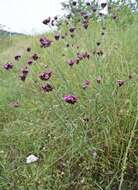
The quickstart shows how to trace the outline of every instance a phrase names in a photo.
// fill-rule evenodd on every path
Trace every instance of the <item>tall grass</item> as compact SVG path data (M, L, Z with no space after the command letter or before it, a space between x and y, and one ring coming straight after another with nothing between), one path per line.
M86 31L79 23L76 29L74 38L68 37L59 41L55 41L53 34L48 37L55 42L48 48L40 48L39 37L18 37L18 43L14 43L17 49L13 46L5 48L1 55L0 82L0 190L72 190L117 190L136 190L138 186L137 180L138 176L137 166L137 138L136 134L137 130L138 110L138 90L137 86L138 78L138 66L137 62L138 56L137 52L138 46L137 32L138 34L137 19L135 15L133 23L118 24L124 21L125 15L121 15L120 20L115 22L112 18L105 19L104 24L107 30L103 30L101 22L91 20L88 28ZM40 73L51 69L53 73L48 82L54 87L53 91L46 93L43 92L41 86L46 83L39 79ZM22 81L18 78L22 68L26 67L28 59L36 52L40 57L33 65L29 66L29 73L25 82ZM73 65L72 67L68 65L67 61L75 58L78 52L87 52L91 55L89 59L84 59L78 64ZM70 94L78 98L74 105L67 104L64 100L64 96ZM30 164L26 164L26 157L31 154L36 155L40 161ZM4 70L3 65L6 61L10 61L14 62L14 68L10 71ZM17 62L13 59L16 53L22 53L22 58ZM89 80L90 84L87 89L82 88L85 80ZM32 51L26 53L26 48L31 45ZM68 27L61 27L63 33L68 31ZM124 81L123 85L119 87L118 80ZM100 51L104 52L102 56L96 54ZM100 46L96 46L97 41L101 43ZM102 31L106 35L101 35ZM65 47L68 42L69 47ZM17 108L15 102L19 104Z

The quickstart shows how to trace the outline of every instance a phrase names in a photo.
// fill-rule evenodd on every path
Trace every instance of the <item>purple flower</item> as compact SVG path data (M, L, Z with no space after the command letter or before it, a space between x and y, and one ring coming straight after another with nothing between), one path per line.
M19 76L22 81L25 81L26 79L26 74L25 76L22 72Z
M69 20L71 17L70 13L69 15L68 15L65 17Z
M102 50L98 50L97 53L98 56L102 56L103 55L103 51Z
M76 6L77 2L75 1L73 1L72 4L74 6Z
M37 53L33 54L32 58L34 59L32 60L36 60L35 61L39 58L37 54L35 54Z
M8 63L4 65L4 68L7 70L9 70L13 68L13 64L9 63Z
M89 6L91 5L90 2L86 2L86 5Z
M48 83L43 86L42 87L43 91L45 92L49 92L53 90L54 89L52 85Z
M73 66L76 62L76 60L74 59L72 59L67 62L70 66Z
M87 29L89 25L87 24L89 23L84 23L83 26L86 30Z
M45 81L50 79L52 75L52 71L49 70L49 71L41 73L39 77L40 77L40 79Z
M26 67L21 70L21 74L19 76L22 81L25 81L27 76L29 72L28 68Z
M57 34L53 37L55 37L55 40L59 40L60 38L60 36L61 35Z
M31 48L29 46L27 49L27 52L30 52L31 50Z
M54 20L57 20L58 18L58 16L56 16L55 15Z
M49 17L43 21L43 24L47 25L49 22L50 24L51 18Z
M51 23L52 26L54 26L54 21L56 20L52 20Z
M75 104L77 102L78 98L76 96L72 95L65 95L64 97L64 101L70 104Z
M40 38L41 47L44 47L45 48L50 46L52 42L52 41L45 37L41 37L43 38Z
M101 43L99 42L95 43L98 45L96 46L100 46Z
M74 32L76 28L74 27L72 27L68 30L72 33Z
M120 88L122 85L124 85L125 81L123 80L117 80L117 83Z
M81 60L83 59L83 55L81 53L77 53L77 57L80 61Z
M79 58L76 58L76 64L79 64L80 60Z
M90 57L90 54L87 52L83 52L85 53L77 53L77 58L81 59L80 60L88 58L87 59L91 58Z
M83 89L89 88L87 87L90 85L90 81L88 80L87 80L85 82L84 80Z
M85 58L89 59L90 58L90 54L87 52L86 52L82 54L83 58L85 59Z
M18 62L21 57L21 55L16 55L15 58L16 62L17 60Z
M100 76L99 75L96 79L97 83L99 83L100 84L102 80L102 77Z
M27 75L29 73L29 69L26 67L21 70L21 72L25 75Z
M27 63L29 64L27 65L32 65L33 64L33 60L31 59L29 59Z
M101 7L104 9L106 7L107 3L101 3Z

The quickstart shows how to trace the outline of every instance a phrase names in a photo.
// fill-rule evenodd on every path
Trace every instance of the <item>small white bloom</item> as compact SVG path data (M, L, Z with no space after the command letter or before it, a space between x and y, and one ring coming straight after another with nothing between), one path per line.
M28 164L38 161L39 158L34 155L29 155L26 159L26 163Z

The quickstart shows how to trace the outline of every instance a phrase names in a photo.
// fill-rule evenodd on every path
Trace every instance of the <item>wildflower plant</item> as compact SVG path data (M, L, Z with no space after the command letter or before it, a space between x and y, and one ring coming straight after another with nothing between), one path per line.
M136 190L137 186L136 159L137 155L136 148L136 140L135 135L137 123L137 40L136 36L137 32L136 21L134 17L134 24L129 24L125 27L118 24L125 18L118 16L120 21L111 17L115 12L121 15L120 11L114 7L111 10L111 16L98 21L99 16L95 4L87 2L83 10L79 8L79 1L71 1L73 10L77 10L77 15L74 20L72 14L66 15L61 20L58 16L46 18L42 23L46 27L54 27L59 21L60 25L52 33L48 33L40 37L29 38L25 37L26 45L20 54L12 53L11 60L2 60L0 87L1 96L0 101L0 141L1 149L0 154L1 162L0 166L1 174L0 188L7 190L12 189L59 189L117 189ZM87 13L91 8L92 14Z

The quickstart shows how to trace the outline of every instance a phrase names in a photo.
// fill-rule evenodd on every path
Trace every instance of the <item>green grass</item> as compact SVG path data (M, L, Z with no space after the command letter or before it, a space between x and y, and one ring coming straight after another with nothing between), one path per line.
M121 16L119 24L110 19L106 19L106 25L105 36L101 36L102 27L101 24L91 20L90 25L87 31L82 28L76 30L76 37L66 39L55 43L49 48L44 49L40 48L39 37L13 37L11 41L4 42L0 47L1 51L0 60L0 163L0 190L118 190L136 190L138 186L138 172L137 168L138 164L137 138L138 102L138 37L137 39L138 28L136 15L132 24L121 25L125 17ZM52 69L53 75L49 82L53 84L55 90L45 95L41 90L42 81L38 77L39 73L46 70L45 65ZM41 57L34 65L30 66L30 71L27 80L23 83L18 76L22 67L26 67L26 62L33 52L37 52ZM71 68L66 62L71 58L75 58L77 51L81 52L88 51L91 55L90 59L81 62ZM14 57L17 52L23 55L21 60L15 65L12 71L4 71L2 65L8 61L15 62ZM69 105L63 101L64 94L73 94L78 96L78 102L74 105ZM29 165L26 164L26 158L29 154L33 154L39 157L39 161ZM93 51L97 49L96 42L101 41L100 49L105 53L100 57L93 55ZM83 90L82 87L84 80L90 80L91 84L87 90ZM125 80L125 84L121 87L117 87L116 80ZM18 101L21 107L15 108L10 105L13 101ZM96 80L97 76L102 76L102 81L99 85ZM28 46L32 47L32 53L25 52ZM74 47L68 48L65 46L67 42ZM128 79L130 74L133 79ZM64 28L64 32L68 29ZM65 53L65 57L61 56Z

